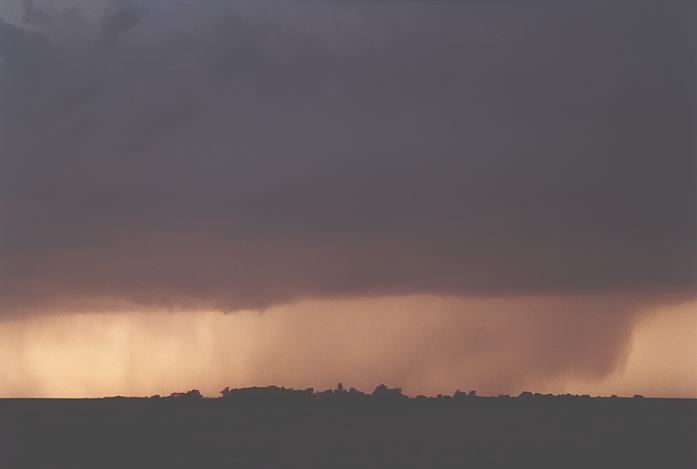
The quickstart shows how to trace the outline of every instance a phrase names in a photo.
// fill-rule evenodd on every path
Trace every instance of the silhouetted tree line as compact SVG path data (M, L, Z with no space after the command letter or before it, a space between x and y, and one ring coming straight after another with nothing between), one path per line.
M479 396L474 389L467 392L457 390L451 395L438 394L434 396L419 395L412 397L403 394L401 388L390 388L383 384L378 385L371 393L366 393L352 387L347 390L341 382L336 388L319 391L313 388L297 389L275 386L235 388L226 387L220 391L221 399L241 401L294 402L349 402L372 401L386 402L407 401L463 401L475 399L488 399L507 400L511 399L532 400L552 400L621 399L615 394L608 397L569 393L557 395L549 393L544 394L524 391L517 396L511 396L507 394L500 394L496 396ZM164 399L186 401L202 400L203 396L199 390L193 389L185 392L176 392L164 397L159 395L150 396L151 399ZM640 399L645 397L639 394L634 394L631 399ZM120 395L109 399L129 399Z
M502 400L513 399L530 400L553 399L558 400L575 399L619 399L616 394L609 397L596 397L585 394L580 395L568 393L559 395L536 393L524 391L517 396L511 396L507 394L485 397L477 395L475 389L465 392L457 390L451 395L439 394L435 396L419 395L413 398L403 394L401 388L390 388L383 384L378 385L371 393L365 393L353 387L346 389L342 383L338 383L337 388L318 391L313 388L297 389L275 386L235 388L226 387L219 392L222 399L246 402L260 401L271 402L351 402L372 401L385 402L410 401L463 401L475 399L495 399ZM194 389L189 391L170 394L166 399L172 399L192 401L204 399L199 390ZM636 394L632 399L640 399L644 396ZM162 398L158 394L151 398Z
M238 388L234 389L227 387L220 391L222 399L231 399L243 401L269 400L278 401L317 401L326 402L380 400L380 401L405 400L409 398L402 393L401 388L389 388L382 384L376 387L372 394L367 394L353 387L346 390L341 382L335 389L329 389L322 391L316 391L313 387L300 390L275 386Z

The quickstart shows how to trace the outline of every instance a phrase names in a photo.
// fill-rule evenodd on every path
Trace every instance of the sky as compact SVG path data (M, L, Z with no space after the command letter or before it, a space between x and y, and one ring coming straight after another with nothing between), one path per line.
M689 1L295 1L33 0L0 3L0 396L87 396L165 393L197 387L211 396L224 386L275 385L330 387L340 381L368 389L382 382L416 394L472 389L491 394L533 391L697 396L697 36L697 7Z

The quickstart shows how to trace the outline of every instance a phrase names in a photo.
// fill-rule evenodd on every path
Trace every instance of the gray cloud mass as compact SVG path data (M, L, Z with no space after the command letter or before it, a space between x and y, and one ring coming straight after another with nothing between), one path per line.
M76 8L44 9L35 1L24 22L0 21L0 313L10 314L58 301L123 301L163 307L260 308L297 299L428 293L467 296L621 294L694 295L697 278L697 117L695 7L691 2L431 3L285 3L267 7L223 2L203 8L189 2L112 2L95 18Z

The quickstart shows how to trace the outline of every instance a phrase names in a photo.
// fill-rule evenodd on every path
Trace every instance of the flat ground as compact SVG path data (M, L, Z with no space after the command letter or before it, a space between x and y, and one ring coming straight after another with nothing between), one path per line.
M184 468L284 468L448 467L613 468L697 468L697 400L680 399L488 398L414 400L396 399L337 400L297 402L271 398L243 401L231 399L105 399L83 400L0 399L0 468Z

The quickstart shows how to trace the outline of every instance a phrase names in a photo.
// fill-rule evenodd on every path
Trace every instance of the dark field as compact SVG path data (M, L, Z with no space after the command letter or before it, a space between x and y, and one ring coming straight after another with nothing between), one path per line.
M269 396L219 399L128 399L122 398L83 400L0 399L0 468L200 468L284 468L448 467L613 468L697 468L697 399L615 399L545 397L509 398L465 397L432 399L380 398L364 395L359 398L289 399Z

